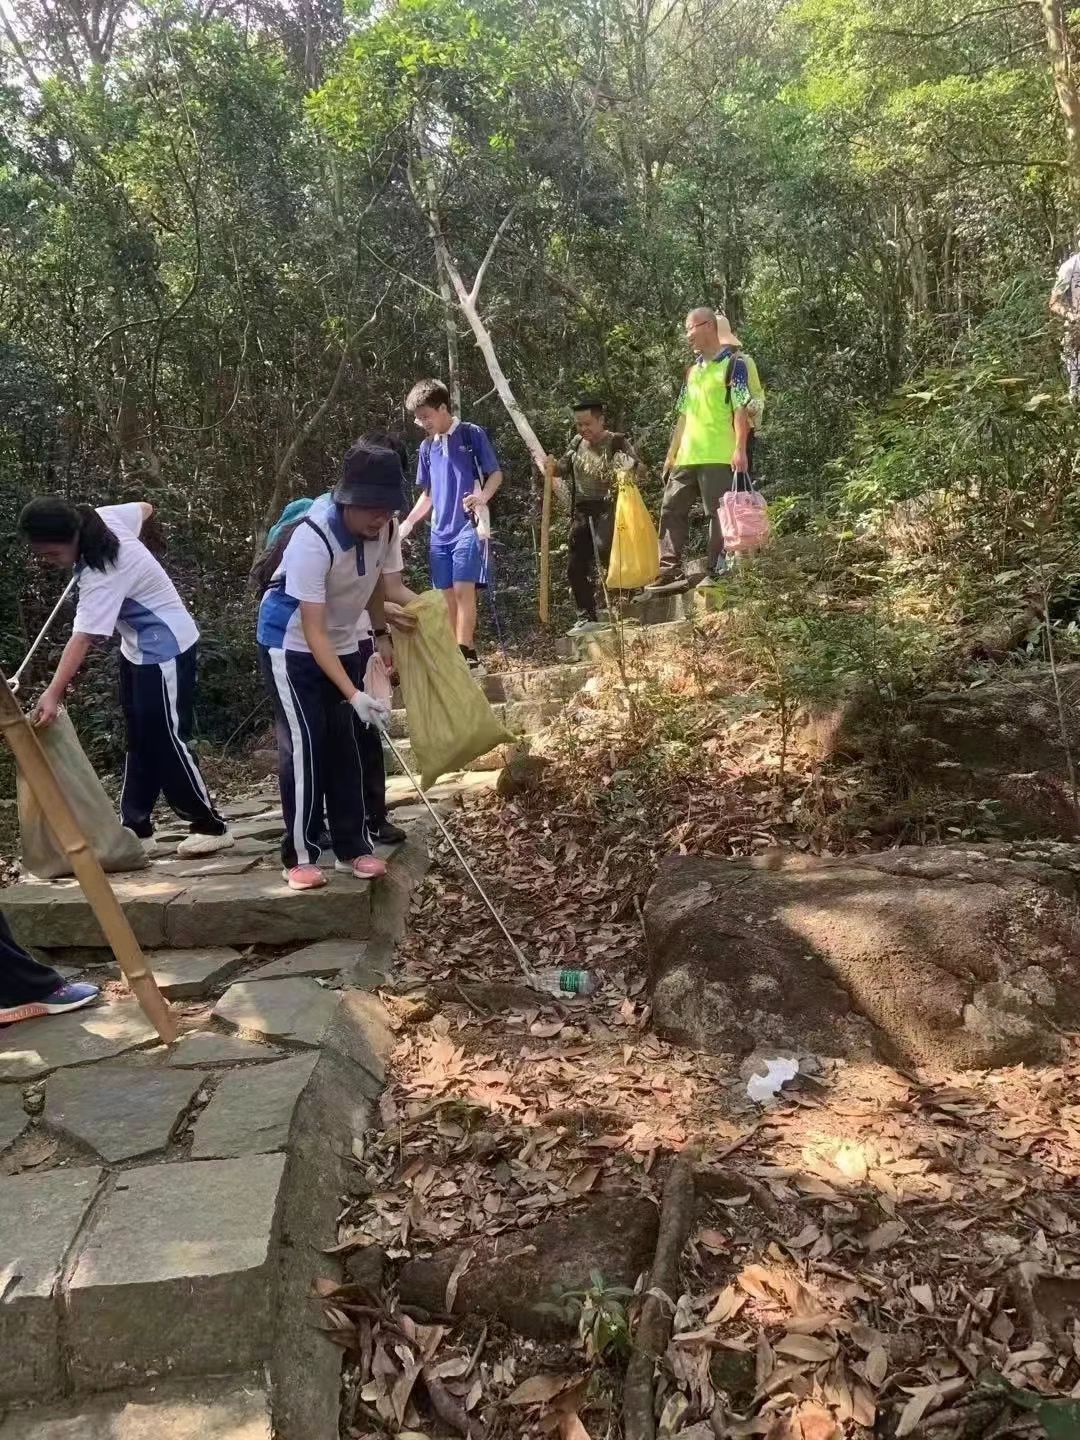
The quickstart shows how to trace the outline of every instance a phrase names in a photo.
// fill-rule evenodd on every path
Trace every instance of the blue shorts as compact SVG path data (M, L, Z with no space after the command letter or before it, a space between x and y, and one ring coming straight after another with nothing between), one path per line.
M464 526L453 539L445 540L432 540L430 547L430 569L432 586L437 590L450 590L455 582L468 582L480 586L487 583L487 569L486 544L479 541L474 527L469 523Z

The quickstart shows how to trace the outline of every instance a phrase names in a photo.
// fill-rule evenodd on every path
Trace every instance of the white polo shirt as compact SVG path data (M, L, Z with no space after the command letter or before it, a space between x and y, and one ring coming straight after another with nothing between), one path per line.
M355 653L358 647L358 628L380 574L401 572L403 565L396 521L384 526L375 540L364 540L348 532L338 507L328 495L316 500L291 535L281 561L260 604L257 634L258 643L268 648L311 653L303 634L299 608L301 601L325 604L328 635L338 655Z
M122 655L136 665L162 664L174 659L197 642L200 632L166 572L139 539L144 515L138 503L99 507L96 511L120 543L116 563L99 572L83 563L77 565L78 598L73 630L105 639L117 632L120 637Z

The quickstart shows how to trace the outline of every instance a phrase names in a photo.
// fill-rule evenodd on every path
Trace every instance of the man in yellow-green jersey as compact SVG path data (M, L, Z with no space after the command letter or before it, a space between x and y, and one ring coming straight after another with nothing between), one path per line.
M696 358L687 373L678 404L678 416L664 466L665 486L660 517L661 567L658 579L648 590L671 593L687 588L683 558L689 534L689 513L699 497L710 521L709 574L714 580L723 574L727 564L719 518L720 499L736 476L749 478L753 434L763 408L764 394L754 360L743 352L724 315L707 308L691 310L685 321L685 334Z

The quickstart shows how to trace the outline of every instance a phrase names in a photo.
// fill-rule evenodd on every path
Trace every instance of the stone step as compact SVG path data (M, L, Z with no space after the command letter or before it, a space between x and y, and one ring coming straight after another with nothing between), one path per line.
M709 613L715 613L728 608L727 593L723 586L700 585L681 593L669 595L660 595L644 592L628 605L627 616L642 625L653 626L680 620L692 620Z
M371 932L372 883L339 875L322 891L292 892L283 884L277 862L270 861L240 874L212 874L188 878L160 873L157 867L109 878L140 943L148 948L246 947L253 944L285 945L305 941L363 938ZM18 940L29 946L56 949L72 947L106 947L104 938L76 880L21 882L4 890L4 911Z
M563 663L551 666L494 672L481 677L480 684L487 698L494 704L528 700L553 699L566 699L576 693L589 677L592 668L587 664ZM396 709L405 704L400 689L395 689L393 703Z
M426 792L427 798L433 803L452 803L464 794L493 789L501 766L501 761L491 769L463 772L445 778ZM404 824L415 818L423 818L426 813L412 785L404 775L394 770L387 780L387 805L395 817L405 810ZM388 765L393 757L386 755Z
M131 1395L114 1395L11 1413L0 1425L0 1440L271 1440L269 1399L263 1374L254 1372L241 1384L231 1381L199 1381L194 1387L176 1383Z
M0 1398L52 1397L69 1388L78 1394L146 1383L161 1375L219 1374L248 1370L269 1358L272 1341L276 1220L286 1156L279 1154L245 1154L242 1158L189 1161L126 1170L111 1176L95 1166L79 1166L0 1179L0 1253L15 1267L0 1314Z
M429 798L434 797L436 790L460 787L463 780L468 788L467 777L474 774L485 776L502 769L505 763L504 752L509 746L499 746L494 750L479 756L460 771L450 772L441 777L437 786L430 787L427 793ZM402 760L416 777L420 779L420 766L414 755L411 741L404 739L393 739L397 755L384 745L384 760L387 776L395 779L404 775ZM396 798L388 798L388 808L394 808Z
M620 642L624 645L628 657L653 649L664 648L685 641L692 633L692 621L683 617L668 621L645 625L631 623L581 636L565 636L556 640L557 652L573 659L585 659L595 663L610 660L618 655Z
M563 709L564 701L559 699L543 699L491 704L493 712L511 734L536 734ZM407 714L403 707L392 711L388 732L394 740L408 736Z

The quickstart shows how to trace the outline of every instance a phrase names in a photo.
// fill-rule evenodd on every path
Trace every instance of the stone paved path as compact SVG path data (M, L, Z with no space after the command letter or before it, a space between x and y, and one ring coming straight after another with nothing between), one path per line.
M184 861L174 854L181 830L159 832L163 852L146 870L114 879L114 887L180 1021L181 1037L171 1049L162 1046L120 980L76 882L23 883L3 891L3 906L18 938L69 973L106 986L102 1004L90 1010L0 1029L0 1440L270 1440L272 1429L289 1440L321 1440L336 1434L341 1355L319 1335L310 1295L315 1277L337 1278L337 1261L324 1255L350 1168L353 1139L367 1126L395 1037L374 991L383 980L407 913L409 888L426 864L425 842L390 853L391 873L375 886L337 874L323 892L296 895L281 884L277 848L282 820L267 791L228 808L238 845L223 856ZM536 730L586 681L588 664L486 677L483 686L511 729ZM387 799L402 823L426 832L429 818L405 777L390 778ZM476 771L447 777L427 794L436 803L493 783L494 775Z
M182 1035L170 1050L161 1045L94 938L77 888L64 882L6 889L3 906L32 946L106 988L101 1005L0 1030L0 1440L205 1440L270 1440L264 1383L212 1394L201 1377L253 1374L269 1363L292 1414L289 1440L328 1433L341 1358L318 1334L305 1310L314 1272L336 1273L319 1249L330 1241L353 1137L364 1128L394 1038L373 991L385 978L393 947L381 930L379 894L400 926L400 894L427 861L424 842L390 852L391 874L376 887L336 875L327 890L288 905L275 851L280 819L267 800L245 803L235 822L251 852L241 873L177 877L170 849L146 871L116 886L143 934L174 943L147 952L179 1019ZM193 1388L174 1398L137 1398L138 1387L190 1376ZM401 781L392 781L391 796L412 824L427 819ZM478 774L439 787L438 796L492 782ZM291 1287L292 1332L282 1341L282 1296ZM180 913L217 917L200 928L174 919ZM96 1402L91 1395L120 1389L130 1397Z

